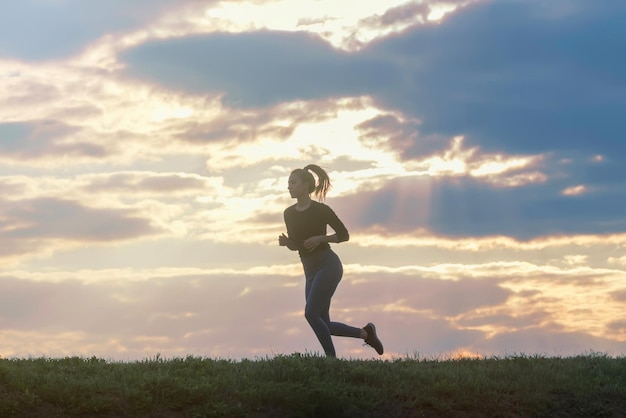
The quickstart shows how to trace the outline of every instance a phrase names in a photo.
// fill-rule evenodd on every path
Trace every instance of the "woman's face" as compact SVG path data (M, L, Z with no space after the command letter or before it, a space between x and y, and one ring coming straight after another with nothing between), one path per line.
M296 198L309 195L308 190L307 184L301 180L301 178L297 175L293 174L289 177L288 184L288 189L291 197Z

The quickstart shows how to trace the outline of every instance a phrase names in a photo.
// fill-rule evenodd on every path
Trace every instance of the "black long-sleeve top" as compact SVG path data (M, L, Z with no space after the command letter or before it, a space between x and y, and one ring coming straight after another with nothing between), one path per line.
M301 257L304 258L322 251L329 249L330 245L326 242L321 242L314 251L310 252L304 247L304 241L312 236L327 235L327 226L330 226L336 234L338 242L349 241L349 234L347 229L343 223L329 206L319 202L311 201L311 205L305 210L300 212L295 209L295 205L288 207L284 212L284 220L286 225L288 237L292 240Z

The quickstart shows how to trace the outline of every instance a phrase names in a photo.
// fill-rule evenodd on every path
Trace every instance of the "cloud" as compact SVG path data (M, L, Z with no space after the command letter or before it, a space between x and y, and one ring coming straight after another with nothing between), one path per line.
M429 317L446 318L455 317L481 308L497 306L505 303L513 293L508 289L503 288L494 280L478 280L462 277L458 280L445 280L425 278L420 274L392 274L378 273L376 281L371 280L369 274L346 269L346 280L342 286L346 287L339 292L341 302L354 307L358 307L361 301L369 300L368 305L387 312L408 312ZM395 289L402 288L402 292L389 291L388 288Z
M79 270L70 272L5 274L0 281L0 318L4 331L0 344L4 355L98 355L120 359L140 359L159 353L163 356L201 355L239 358L320 349L303 316L304 299L301 273L281 274L273 268L238 270L230 268L209 270L181 268ZM585 280L574 283L569 279L577 273L571 270L553 294L548 289L554 286L553 276L544 275L527 283L520 274L517 284L527 290L510 291L508 278L490 278L486 266L477 278L462 277L458 280L442 280L442 274L429 278L416 274L382 273L366 269L359 273L353 265L346 265L346 275L335 296L331 314L333 319L358 326L374 320L390 356L419 355L428 357L452 354L461 347L483 355L498 355L518 353L558 355L575 354L590 350L614 353L623 352L623 342L611 330L621 330L622 325L606 313L621 307L619 301L609 304L601 297L608 284L605 280L588 287ZM355 340L335 338L338 352L345 357L370 358L375 354ZM590 304L588 312L562 311L566 301L580 305L570 292L584 293ZM607 326L604 336L593 335L597 324ZM573 314L576 321L569 324L563 314ZM30 342L47 336L38 346ZM577 331L569 330L572 325L580 325ZM31 331L36 325L38 334Z
M12 200L3 200L0 212L0 231L3 241L1 257L13 257L17 255L27 255L44 254L53 250L61 250L64 246L79 243L103 243L121 241L157 234L159 230L151 225L150 220L141 217L129 210L115 209L90 208L76 201L43 197L34 199Z
M432 207L430 224L436 230L446 234L485 235L508 235L524 239L543 235L608 233L625 230L622 214L626 208L626 202L611 195L569 197L556 195L549 186L538 185L520 188L495 191L477 182L466 180L456 182L444 180L435 184L431 196Z
M79 245L110 244L131 241L137 239L156 236L162 233L165 225L143 216L138 210L127 209L87 207L78 201L52 197L37 197L13 200L2 200L0 211L0 233L2 240L0 247L0 265L7 266L26 263L34 258L49 258L55 253L62 253Z
M488 150L529 153L576 148L608 153L622 150L622 142L615 139L623 129L618 116L624 105L622 82L626 60L613 54L610 45L624 38L617 35L625 30L620 19L626 11L624 6L584 5L584 11L556 26L553 21L539 16L541 1L524 2L486 2L462 9L440 24L419 26L412 30L373 43L359 53L346 54L334 49L316 37L300 33L262 31L240 34L216 34L150 42L123 53L121 59L128 64L130 74L144 75L166 86L200 94L209 91L221 91L228 104L236 106L262 106L283 101L349 96L372 95L389 107L399 109L422 120L423 134L448 137L461 134Z
M525 355L534 354L548 356L571 356L587 354L593 352L605 353L615 356L623 356L626 348L623 342L594 336L580 332L568 332L557 329L543 328L536 328L523 331L499 334L476 344L475 348L482 352L500 356Z
M514 330L525 329L533 327L539 327L543 323L548 322L551 318L549 312L543 311L539 311L526 314L516 314L494 313L490 312L466 315L461 318L457 322L458 325L468 328L485 327L495 329Z
M78 53L90 43L107 34L131 30L149 22L165 11L170 2L162 0L140 0L129 3L122 0L113 0L101 3L88 3L78 0L45 1L33 0L25 0L5 5L0 22L0 56L17 58L22 60L35 61L69 57Z
M36 30L0 24L0 57L0 80L4 119L0 122L1 200L0 211L0 314L2 355L96 355L138 359L157 353L167 355L247 356L320 349L303 316L303 291L297 255L276 246L276 236L284 229L281 212L290 202L284 188L290 170L313 161L328 167L335 186L329 202L351 230L351 241L338 247L347 271L333 303L332 317L357 326L375 320L390 355L453 353L460 349L483 354L514 352L578 353L587 349L624 353L623 270L625 167L623 157L624 60L611 52L622 48L624 5L576 0L483 2L460 8L437 23L417 23L436 11L434 3L372 3L342 18L341 2L306 2L253 4L256 14L242 13L239 3L145 1L91 5L66 0L42 3L33 17ZM357 340L337 339L341 355L369 358L374 355ZM11 7L15 18L25 17L37 4L29 0ZM306 6L316 8L309 20L300 19Z
M611 331L616 333L625 334L626 334L626 320L617 320L607 324L607 328Z
M360 133L360 140L366 145L371 144L383 148L397 152L403 157L408 149L415 153L418 146L417 153L423 156L430 156L441 150L442 145L444 138L435 136L431 137L425 137L419 134L420 120L404 120L396 115L390 114L381 114L359 124L355 127Z
M428 16L431 11L431 6L427 3L407 3L387 10L380 18L378 23L385 26L400 23L414 22L415 18L418 17L423 21L427 20Z
M68 142L68 140L81 129L56 121L44 120L42 121L6 123L0 123L0 159L23 160L44 159L58 157L88 157L95 158L104 156L106 152L102 146L83 142Z
M26 66L20 66L13 70L9 70L5 75L0 77L4 79L2 94L2 104L8 108L18 108L25 107L31 109L44 103L54 102L57 103L63 99L59 86L44 77L29 76L25 75L31 73ZM13 66L7 65L8 69Z
M148 281L118 274L105 282L86 284L79 280L65 280L55 283L41 283L4 276L0 284L3 303L0 309L0 320L4 329L18 341L26 340L30 329L35 325L39 332L70 336L65 343L54 338L41 346L19 351L21 356L28 352L37 355L43 347L46 355L84 355L106 353L121 358L141 359L154 354L171 355L214 355L240 357L256 350L264 355L271 352L273 339L279 346L288 341L288 337L276 326L305 328L306 324L301 314L290 320L288 315L294 310L301 311L299 291L292 287L286 287L284 279L260 276L255 277L229 276L225 281L223 276L190 275L171 278L151 277ZM12 351L10 341L2 339L3 355ZM261 322L253 319L260 312L264 313ZM272 339L264 338L268 333L274 335ZM116 341L115 345L105 342ZM240 330L233 334L232 329Z
M128 73L133 76L145 78L170 88L183 90L191 94L224 93L224 103L230 106L246 108L268 106L287 101L312 100L358 96L369 86L375 86L393 72L393 68L381 60L372 60L365 56L347 54L334 49L319 37L301 32L258 31L239 34L220 33L149 42L120 53L120 60L126 63Z
M613 292L611 296L615 301L622 302L626 302L626 290L621 290L619 291Z
M233 111L221 114L209 121L187 120L181 122L177 128L181 131L175 136L182 141L190 144L225 143L235 140L242 143L255 141L262 137L270 137L282 140L288 139L293 133L296 127L296 122L303 122L305 117L287 109L282 109L278 108L260 109L254 113ZM275 118L282 118L283 123L276 123ZM311 106L302 105L314 112ZM290 119L288 123L283 122ZM291 121L292 117L296 120Z
M422 120L421 132L426 135L437 134L447 136L466 135L471 144L479 145L488 152L529 153L562 150L612 154L623 150L623 143L615 139L624 133L617 116L624 103L623 85L626 59L613 53L613 48L618 48L625 30L622 24L626 8L622 5L605 5L576 2L583 11L558 21L540 17L543 2L534 1L515 2L486 2L458 11L439 25L426 25L372 44L362 53L368 57L400 62L404 77L388 84L392 87L376 95L388 106L397 108Z
M623 214L626 209L626 202L613 192L574 196L564 196L551 184L534 184L523 187L509 188L495 188L480 179L462 178L435 178L428 176L411 176L389 180L377 190L364 190L355 195L339 197L333 200L333 206L341 213L346 214L355 232L378 226L394 233L403 233L413 230L424 229L433 233L450 237L503 235L525 240L542 236L554 235L608 233L626 230Z
M609 7L577 1L574 8L563 4L546 9L540 1L514 2L482 2L460 9L440 23L422 25L371 43L358 52L348 53L337 50L315 36L303 33L260 31L237 34L221 33L148 42L123 52L119 59L127 65L126 73L149 79L163 86L196 95L220 93L228 106L244 109L275 105L279 102L347 97L371 97L380 108L401 112L403 119L388 115L375 118L360 126L365 142L378 135L390 135L388 143L398 150L404 161L417 161L445 150L452 137L462 135L468 148L478 147L485 154L541 156L553 167L556 178L570 180L560 190L578 186L601 190L606 183L624 188L625 166L621 160L626 153L624 142L619 139L625 134L621 116L625 103L626 59L613 53L625 37L622 23L626 6L611 3ZM604 160L589 163L594 156ZM511 178L512 183L528 181Z
M139 172L117 172L108 174L100 175L85 176L84 181L88 182L82 188L89 193L101 193L120 192L129 197L135 197L143 195L157 195L161 196L204 192L207 193L214 191L222 185L222 178L210 178L197 175L181 173L161 173Z

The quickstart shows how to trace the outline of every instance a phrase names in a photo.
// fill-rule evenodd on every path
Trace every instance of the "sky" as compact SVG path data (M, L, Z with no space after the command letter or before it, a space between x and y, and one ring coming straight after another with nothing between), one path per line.
M384 359L527 355L568 356L598 352L621 357L626 351L626 8L626 3L609 0L363 0L356 9L351 0L150 0L85 2L81 0L23 0L4 5L0 22L0 356L6 358L92 356L118 361L195 356L238 360L323 351L304 318L304 278L298 254L278 245L278 236L284 232L283 210L294 203L286 189L290 171L314 162L327 170L333 184L326 201L349 228L350 241L332 246L344 263L344 276L332 302L331 319L357 326L374 322L385 347ZM334 338L338 356L348 359L379 358L358 339Z

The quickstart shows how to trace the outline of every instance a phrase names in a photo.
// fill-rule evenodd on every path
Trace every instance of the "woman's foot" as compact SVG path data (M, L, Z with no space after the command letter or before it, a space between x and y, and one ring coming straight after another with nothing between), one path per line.
M368 323L363 329L367 334L364 340L366 344L374 348L379 355L382 355L384 351L382 342L380 340L377 336L375 327L373 323Z

